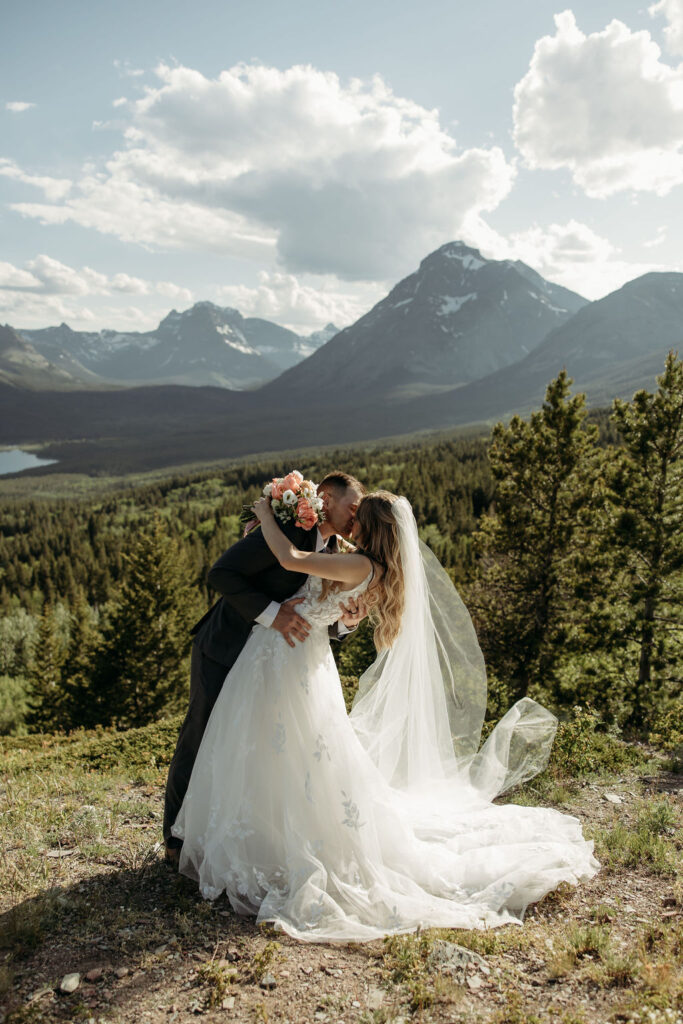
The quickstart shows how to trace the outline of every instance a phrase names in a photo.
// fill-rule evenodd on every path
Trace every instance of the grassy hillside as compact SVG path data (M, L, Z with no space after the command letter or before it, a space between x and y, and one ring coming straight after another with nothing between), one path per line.
M507 798L519 803L551 805L581 818L603 868L592 882L575 890L566 885L530 910L523 925L488 931L431 932L363 945L324 946L300 944L236 917L225 900L202 902L193 883L171 872L162 862L159 842L165 772L180 721L176 718L128 732L79 732L68 737L37 735L0 741L3 851L0 866L0 1017L7 1024L66 1021L127 1022L251 1021L386 1022L394 1020L576 1024L600 1021L677 1022L683 1012L683 904L681 780L654 752L593 734L588 720L578 712L559 732L547 772ZM478 954L467 968L450 973L433 965L439 939L445 939ZM65 975L78 973L78 986L70 994L59 990Z

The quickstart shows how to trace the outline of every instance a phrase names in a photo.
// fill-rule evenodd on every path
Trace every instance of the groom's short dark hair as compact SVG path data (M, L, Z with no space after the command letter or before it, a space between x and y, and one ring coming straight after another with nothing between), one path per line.
M351 475L341 471L334 471L327 474L324 478L318 485L318 490L333 488L339 492L343 492L350 488L355 490L362 495L366 494L366 489L362 483Z

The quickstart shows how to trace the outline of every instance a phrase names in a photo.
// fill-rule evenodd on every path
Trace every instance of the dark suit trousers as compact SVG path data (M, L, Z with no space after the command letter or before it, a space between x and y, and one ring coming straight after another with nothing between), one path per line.
M195 759L209 718L229 669L203 654L196 643L192 646L189 708L179 733L176 749L170 765L166 789L163 826L163 836L168 845L181 847L182 841L171 835L171 828L179 812L188 787Z

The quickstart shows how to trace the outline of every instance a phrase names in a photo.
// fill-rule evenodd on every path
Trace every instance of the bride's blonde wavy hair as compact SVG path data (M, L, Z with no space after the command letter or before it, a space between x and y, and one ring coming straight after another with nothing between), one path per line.
M405 598L404 581L400 556L398 532L392 508L397 496L387 491L379 490L363 497L358 505L355 520L360 529L357 539L357 551L366 555L380 568L363 596L369 619L374 627L373 640L378 651L390 647L399 633ZM332 589L341 589L340 583L324 580L321 599Z

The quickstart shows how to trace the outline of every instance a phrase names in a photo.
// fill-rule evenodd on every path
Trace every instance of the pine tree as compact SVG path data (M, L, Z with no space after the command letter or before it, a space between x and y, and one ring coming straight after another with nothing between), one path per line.
M97 617L86 601L84 595L80 592L71 610L69 643L62 671L63 687L65 695L66 716L69 728L84 727L91 727L102 721L95 688L93 684L98 650L102 643L102 638L97 626Z
M549 384L541 411L532 414L528 422L515 415L507 428L501 422L494 427L489 457L496 486L492 513L484 516L474 541L479 558L480 576L467 591L488 665L513 701L531 691L562 702L559 668L575 635L573 624L577 618L575 574L583 527L592 506L595 483L595 451L597 427L586 424L585 395L570 396L570 380L564 370Z
M142 725L157 719L163 712L176 710L183 701L189 680L188 659L191 638L189 630L196 613L196 590L187 561L180 547L169 538L161 517L156 515L151 530L139 534L130 552L124 555L125 573L103 631L103 639L93 686L101 722L113 722L123 728Z
M612 643L634 642L638 658L631 675L631 709L627 724L637 730L654 719L660 703L680 692L683 655L683 361L670 351L656 392L638 391L630 402L614 400L612 418L624 444L617 452L608 480L608 498L611 514L611 528L608 540L613 559L614 575L623 594L619 627L612 632Z
M28 673L29 693L26 723L33 732L53 732L65 727L65 696L62 683L62 669L65 657L65 645L54 608L46 604L40 617L32 664Z

